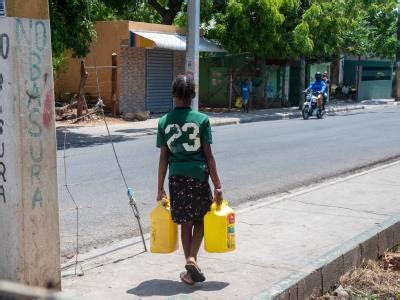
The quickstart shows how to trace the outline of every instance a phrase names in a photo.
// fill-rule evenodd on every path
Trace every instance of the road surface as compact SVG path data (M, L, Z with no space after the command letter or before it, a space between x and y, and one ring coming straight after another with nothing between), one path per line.
M233 206L272 194L311 184L323 179L336 176L379 162L400 156L400 106L374 110L367 110L361 113L348 113L320 120L312 119L305 121L300 119L262 122L215 127L213 131L214 144L213 148L225 196ZM79 207L79 240L81 252L123 238L138 235L138 229L129 206L125 187L114 158L111 145L104 139L89 137L75 132L68 135L68 141L72 142L66 153L67 176L72 194ZM157 183L158 150L155 146L156 135L124 138L123 132L118 132L115 146L129 186L134 188L145 228L148 228L148 214L155 202ZM76 240L76 210L64 186L65 182L63 158L63 150L58 150L58 164L61 248L64 256L73 252ZM62 143L63 135L58 131L58 141Z

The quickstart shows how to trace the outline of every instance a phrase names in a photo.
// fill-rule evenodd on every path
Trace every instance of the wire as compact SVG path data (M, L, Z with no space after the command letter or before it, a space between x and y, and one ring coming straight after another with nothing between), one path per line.
M68 130L67 127L64 127L64 148L63 153L64 171L64 175L65 187L70 197L70 198L74 204L76 212L76 242L75 263L75 275L77 275L78 256L79 254L79 208L69 188L67 175L66 154L66 146L67 134Z
M101 112L103 119L108 135L113 150L114 156L116 160L120 173L125 185L126 189L128 189L129 188L123 171L117 154L113 140L108 125L104 111L104 105L102 100L100 98L99 101L96 105L97 109Z
M145 252L147 252L147 249L145 241L141 224L139 211L135 200L133 196L133 191L129 187L126 180L123 170L118 157L111 134L109 129L104 111L104 106L101 96L98 71L97 63L96 46L96 42L93 45L93 63L95 71L98 93L99 97L98 102L96 105L97 109L99 109L103 117L103 119L113 151L120 173L128 193L129 203L132 209L134 215L137 220L142 240ZM91 0L86 0L88 13L89 22L91 22L90 6L89 1Z

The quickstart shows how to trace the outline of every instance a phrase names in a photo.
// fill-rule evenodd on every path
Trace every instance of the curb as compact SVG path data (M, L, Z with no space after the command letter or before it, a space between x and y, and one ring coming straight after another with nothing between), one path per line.
M273 115L259 116L251 117L244 119L237 118L237 120L219 121L215 122L215 123L211 121L211 126L233 125L257 122L264 121L269 121L284 120L302 118L302 114L299 110L299 112L283 113L277 113ZM361 106L350 106L334 108L328 110L327 113L328 115L332 113L334 114L340 112L344 112L356 110L361 110L365 109L365 105Z
M277 113L269 115L249 117L245 119L241 119L237 117L227 118L229 120L212 120L212 117L210 117L210 121L212 126L236 125L241 124L257 122L266 121L270 121L285 120L302 118L302 114L300 110L296 112L282 113ZM327 115L333 116L339 112L346 112L356 110L361 110L366 108L364 105L362 106L349 106L332 108L327 111ZM136 136L153 135L157 133L157 127L146 127L148 128L143 128L134 135ZM55 127L57 130L61 130L64 126ZM79 127L68 127L68 129L74 129Z
M263 292L253 297L253 299L308 299L313 295L321 295L327 292L338 280L343 274L352 269L359 267L363 261L369 259L376 260L379 256L383 255L385 251L394 247L400 243L400 214L398 214L356 236L338 247L328 252L320 258L316 259L314 263L305 267L301 270L293 273L278 283L270 289Z

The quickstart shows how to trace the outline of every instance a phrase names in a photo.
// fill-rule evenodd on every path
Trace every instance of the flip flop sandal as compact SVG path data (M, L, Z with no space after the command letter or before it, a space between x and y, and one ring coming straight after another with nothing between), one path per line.
M190 276L189 272L185 271L187 272L184 272L180 273L180 277L181 281L188 285L194 285L195 282L190 278L186 277L189 275Z
M204 282L206 278L205 277L203 273L201 271L196 265L192 263L189 263L185 265L186 270L188 271L191 277L194 282Z

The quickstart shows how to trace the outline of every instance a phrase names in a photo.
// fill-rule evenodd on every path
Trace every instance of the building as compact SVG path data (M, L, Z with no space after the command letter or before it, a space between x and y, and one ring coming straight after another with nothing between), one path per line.
M85 89L86 93L92 96L102 98L110 111L115 104L118 112L123 114L128 113L146 111L153 113L166 112L173 107L171 88L172 81L175 76L185 71L185 60L186 42L185 29L173 26L127 21L105 21L96 23L97 40L91 47L90 54L84 59L89 75ZM69 56L66 71L56 81L56 94L60 95L66 92L77 93L79 86L79 74L80 60ZM115 101L112 96L111 67L111 59L112 53L116 53L118 57L117 79ZM225 52L215 44L201 37L199 47L201 52ZM94 65L96 61L100 91L98 93L96 71Z
M376 99L388 99L392 98L393 67L394 63L393 61L389 60L374 58L366 58L362 57L359 61L357 57L351 56L346 56L341 61L341 67L340 78L343 85L356 89L358 86L357 101Z

